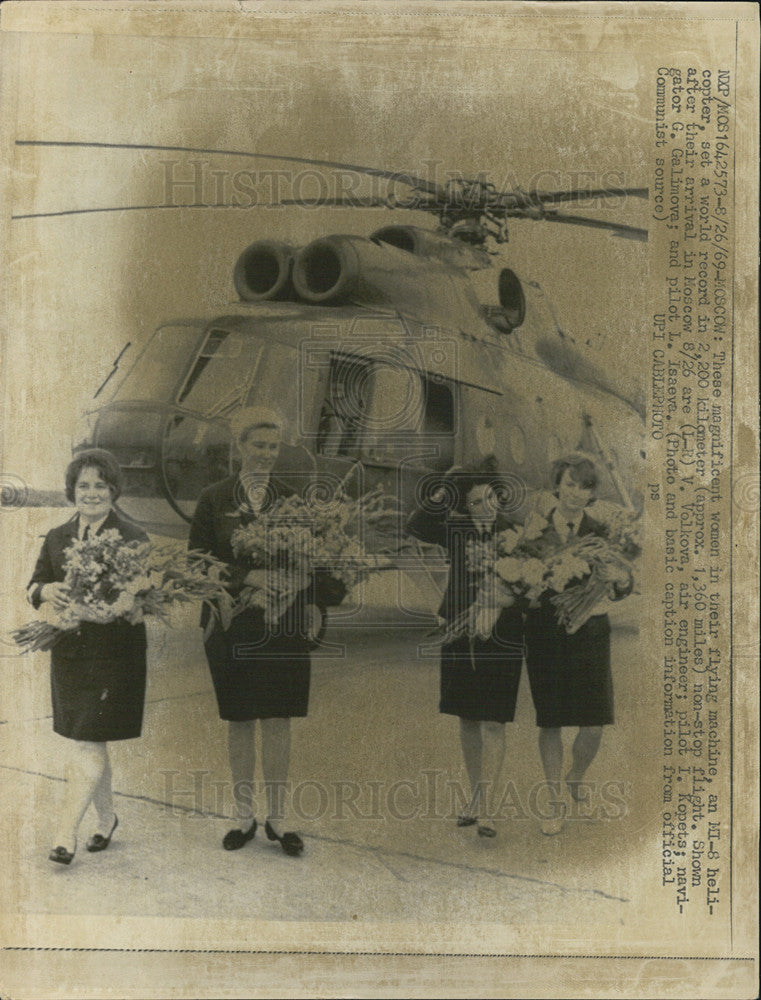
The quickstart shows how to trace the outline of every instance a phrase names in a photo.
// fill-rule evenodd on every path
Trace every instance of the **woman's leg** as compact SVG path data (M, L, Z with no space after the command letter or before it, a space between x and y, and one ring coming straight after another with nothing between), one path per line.
M582 781L587 770L594 759L600 747L603 731L603 726L586 726L580 727L572 748L572 761L571 766L565 777L566 782L574 798L578 798L578 783Z
M236 811L236 815L240 822L240 829L246 832L250 829L254 819L253 800L253 788L255 761L255 720L248 721L229 721L228 726L228 750Z
M482 760L483 752L481 726L480 722L468 719L460 718L460 739L463 756L470 786L470 800L462 815L474 818L478 815L482 789L481 783L482 777Z
M67 784L57 833L56 846L62 846L71 852L75 851L78 829L82 818L89 805L102 778L108 759L106 743L82 741L71 741L65 772Z
M269 718L261 720L262 736L262 764L268 813L267 819L275 832L282 835L281 826L285 816L285 805L286 789L290 760L291 734L291 718Z
M563 751L561 733L561 728L539 728L539 750L545 776L553 791L553 797L557 797L560 791L560 786Z
M493 819L496 812L496 806L497 786L504 762L506 744L505 739L506 733L505 724L491 721L485 721L480 723L482 739L482 774L484 786L484 808L481 815L488 819Z
M112 785L112 769L106 744L105 763L102 774L94 790L92 799L97 815L97 822L95 833L99 834L104 837L108 837L112 830L115 819Z
M551 814L542 822L542 831L548 834L559 833L566 806L561 799L561 776L563 752L561 729L557 727L549 728L541 727L539 733L539 751L545 775L550 791L550 800Z

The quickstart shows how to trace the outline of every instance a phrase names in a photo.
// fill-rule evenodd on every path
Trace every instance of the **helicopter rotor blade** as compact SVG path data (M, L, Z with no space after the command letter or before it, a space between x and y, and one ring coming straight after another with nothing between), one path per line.
M328 167L332 169L353 171L370 176L375 176L402 183L441 196L444 192L440 186L415 174L401 171L390 171L378 168L320 159L296 156L217 148L208 148L173 145L50 140L16 140L16 145L23 146L116 149L128 149L144 151L153 151L199 153L209 155L223 155L246 158L271 160Z
M388 200L375 197L348 196L346 197L328 198L318 197L314 199L282 199L278 202L266 203L259 203L254 207L271 208L285 206L298 206L311 208L332 207L351 207L372 208L377 207L388 208L392 207Z
M600 198L611 198L632 196L642 198L649 198L649 188L604 188L600 189L585 190L579 189L551 191L532 191L517 194L512 192L505 192L504 197L508 199L515 199L519 204L536 205L589 200Z
M464 182L465 187L450 186L446 188L415 174L315 158L206 147L155 144L16 139L16 146L110 149L173 152L229 156L306 164L360 173L402 183L414 189L411 197L399 201L390 192L387 198L348 195L331 198L301 199L285 199L272 203L201 203L110 206L15 214L12 219L48 218L79 214L90 214L129 211L145 211L176 208L237 208L295 206L310 207L404 208L432 213L464 212L475 217L490 212L502 217L529 218L609 230L622 237L643 241L647 240L647 230L603 220L565 215L543 207L548 204L627 196L648 197L648 188L608 188L579 190L496 192L474 182Z
M244 202L239 203L229 202L173 204L129 205L82 208L43 212L12 214L11 219L15 220L58 217L81 214L94 214L131 211L144 211L174 209L228 209L275 208L293 206L301 206L309 208L332 207L386 208L399 207L384 199L374 198L348 198L313 199L284 199L278 202L248 204Z
M209 147L197 147L177 145L60 140L16 140L16 146L109 149L172 152L229 156L322 166L335 170L346 170L402 183L431 197L406 199L394 202L393 195L387 199L348 195L329 199L286 199L275 204L307 206L324 205L355 207L398 207L433 212L468 209L472 211L540 208L546 204L630 196L646 198L649 194L648 188L606 188L582 190L530 191L482 192L474 198L468 191L462 204L463 193L456 187L450 190L415 174L316 158ZM14 218L47 217L85 212L99 212L176 207L199 207L203 206L144 205L28 214ZM221 204L212 207L239 207Z
M540 214L534 214L529 211L514 210L507 213L512 217L533 219L537 221L544 221L555 222L592 228L608 229L616 235L637 241L648 242L648 230L619 223L586 217L567 215L552 211Z
M289 199L274 203L268 203L252 206L245 203L208 203L129 205L82 208L43 212L13 214L10 219L18 220L59 217L84 214L98 214L133 211L143 211L181 209L229 209L272 208L300 205L310 208L345 205L349 207L382 208L402 207L424 211L431 211L433 207L424 203L395 206L382 199L348 199L323 199L317 203L306 200ZM533 211L529 208L516 208L505 211L508 217L530 219L537 221L552 221L594 228L608 229L621 237L644 242L648 241L648 231L619 223L577 216L563 215L555 211L541 212Z
M44 212L12 214L11 219L16 220L59 217L82 214L95 214L116 212L161 210L172 209L195 209L250 208L248 205L231 203L199 203L177 204L127 205L101 207L81 208Z

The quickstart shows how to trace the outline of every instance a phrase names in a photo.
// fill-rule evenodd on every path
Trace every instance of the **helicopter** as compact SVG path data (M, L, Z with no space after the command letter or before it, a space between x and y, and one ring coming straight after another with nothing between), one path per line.
M306 164L383 178L405 188L405 196L324 198L320 204L361 210L380 207L434 217L436 228L402 224L382 226L366 236L325 234L301 247L271 239L256 240L242 249L231 270L238 299L200 316L176 318L160 324L131 365L122 370L119 358L79 424L72 448L106 447L117 457L126 479L120 508L155 532L185 534L201 489L237 468L231 421L238 409L259 404L282 412L291 431L272 474L291 480L302 492L310 487L359 495L375 488L394 495L405 513L420 499L421 484L449 469L494 456L504 484L503 504L517 518L545 483L550 464L562 454L579 449L594 454L603 473L597 496L631 510L641 509L644 427L642 410L608 383L606 375L569 343L540 284L523 279L500 259L512 219L599 228L624 239L647 241L647 231L617 222L560 212L558 205L601 199L648 196L647 188L500 191L482 177L439 182L411 173L302 157L178 146L39 142L43 145L107 146L242 156ZM277 202L284 207L315 204L295 197Z

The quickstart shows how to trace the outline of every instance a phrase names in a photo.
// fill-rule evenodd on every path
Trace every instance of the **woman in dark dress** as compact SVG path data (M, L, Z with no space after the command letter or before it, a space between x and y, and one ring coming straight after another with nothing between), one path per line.
M542 823L542 832L549 836L561 833L566 809L561 797L561 778L563 758L562 727L579 727L572 748L571 764L563 779L570 794L577 802L583 798L582 781L600 746L604 726L614 723L613 686L610 659L610 624L607 614L594 615L572 635L557 620L550 593L545 593L535 607L528 610L526 622L527 667L539 734L539 748L546 779L552 795L549 814ZM537 544L538 551L552 550L574 538L590 534L604 537L605 529L584 511L594 498L598 480L596 466L586 455L576 453L557 460L552 467L551 482L557 501L547 517L548 524ZM631 592L633 578L629 575L610 578L610 599L617 600Z
M223 840L225 850L238 850L254 837L257 827L253 809L256 721L261 724L262 764L268 812L265 829L268 839L279 842L286 853L296 855L304 848L300 837L292 831L284 831L285 792L290 760L291 718L307 716L310 684L310 642L317 633L326 607L341 602L345 588L320 572L306 582L292 605L274 626L266 625L262 608L249 608L234 617L227 631L217 621L205 639L205 648L221 719L228 721L228 749L238 826L228 831ZM284 420L275 412L259 406L241 410L233 423L242 463L241 472L203 490L190 529L189 548L208 552L229 565L228 589L235 598L245 586L268 587L268 570L251 568L249 563L234 555L231 539L235 529L250 522L295 490L271 475L280 447ZM209 624L209 608L204 608L201 623L204 628Z
M440 712L459 717L461 746L471 791L470 800L457 822L461 826L478 825L479 836L496 836L493 820L495 792L505 755L505 723L513 721L523 658L523 620L519 608L514 604L501 611L490 633L483 637L463 635L443 644L440 665ZM448 583L438 614L450 625L474 604L479 588L479 575L469 563L468 549L471 542L493 543L496 532L510 527L510 522L498 514L500 481L492 460L487 460L481 465L449 473L442 487L434 491L427 502L414 511L407 524L408 532L422 541L439 545L446 550L450 565Z
M146 626L118 621L106 625L84 622L75 632L65 633L51 650L51 685L54 731L69 740L66 757L66 789L51 861L70 865L76 850L79 825L90 803L96 812L95 832L85 844L89 852L106 850L118 821L114 811L108 741L138 738L141 734L146 681ZM121 492L121 470L111 454L99 448L81 452L70 464L66 472L66 496L77 508L76 516L47 534L27 591L28 600L36 608L46 601L62 612L67 606L64 564L67 549L75 538L86 538L116 528L125 541L147 541L147 536L140 528L120 517L112 507Z

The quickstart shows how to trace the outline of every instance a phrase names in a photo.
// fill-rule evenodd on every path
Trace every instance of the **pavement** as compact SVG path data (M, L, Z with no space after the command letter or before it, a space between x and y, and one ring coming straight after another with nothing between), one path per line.
M544 795L528 681L524 671L515 723L507 727L503 814L493 841L478 837L474 828L457 828L458 788L465 786L456 719L438 714L438 665L435 654L421 655L426 629L397 625L328 628L326 654L314 657L309 717L293 722L290 822L306 840L304 855L290 859L260 832L239 852L224 852L220 840L231 825L232 801L226 756L226 728L219 718L194 614L173 629L149 628L149 681L142 739L110 744L119 825L108 851L93 855L80 850L69 868L48 863L57 804L63 789L65 741L51 732L47 654L17 657L7 645L0 661L5 695L0 713L0 773L7 807L0 821L16 913L28 915L52 914L241 919L271 921L368 921L530 925L579 921L625 925L637 907L636 858L650 836L640 816L649 791L642 729L653 725L642 713L643 666L637 656L636 630L625 614L612 629L618 723L607 731L590 775L589 807L573 807L561 835L542 837L538 823ZM9 628L31 616L20 598L45 516L32 512L13 552L4 551L5 579L11 579ZM257 788L258 816L264 816L262 787ZM51 525L61 513L47 511ZM90 834L86 815L81 836Z

